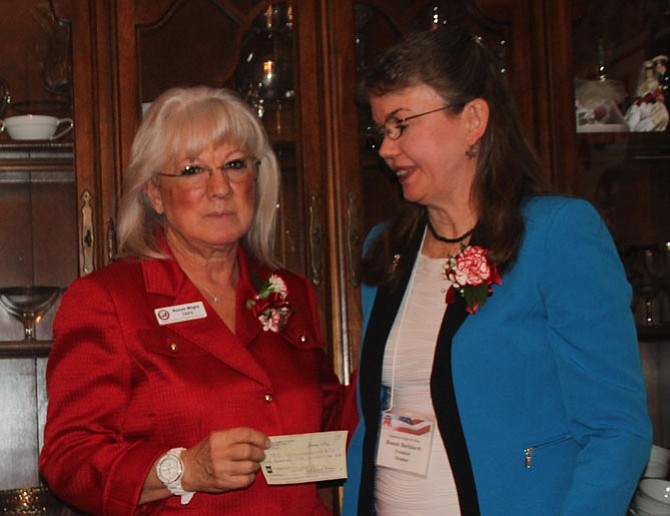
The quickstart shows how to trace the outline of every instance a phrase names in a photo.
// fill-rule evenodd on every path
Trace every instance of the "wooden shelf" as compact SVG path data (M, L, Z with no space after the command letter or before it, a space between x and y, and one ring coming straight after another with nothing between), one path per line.
M638 338L640 341L659 340L670 340L670 324L659 325L637 326Z
M47 341L0 341L0 358L43 357L48 356L52 346L52 340Z
M608 133L577 133L577 138L578 144L581 149L585 149L592 146L596 148L603 146L616 146L627 151L628 158L636 160L666 160L670 159L670 132L630 132Z

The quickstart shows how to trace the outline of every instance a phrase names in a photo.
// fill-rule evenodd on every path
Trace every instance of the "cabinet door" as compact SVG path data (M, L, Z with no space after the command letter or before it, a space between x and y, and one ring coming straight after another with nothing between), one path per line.
M114 253L113 231L117 196L120 190L119 175L120 163L116 147L118 122L114 111L116 90L111 67L113 51L110 41L112 33L111 18L105 3L82 0L52 0L50 4L55 17L70 30L73 119L75 127L75 149L74 158L77 194L77 250L80 275L87 274L110 261Z
M27 296L18 293L17 289L32 286L66 287L77 274L76 234L76 193L73 160L73 130L64 131L64 124L52 139L37 139L14 132L11 127L6 127L0 134L0 238L3 245L0 254L0 288L13 290L0 292L0 355L44 353L51 338L51 321L58 303L54 303L40 315L35 313L34 341L26 342L20 306ZM1 62L0 115L11 126L10 117L38 115L52 116L63 121L71 116L69 28L56 20L48 5L36 0L8 0L2 6L13 15L0 17L0 30L12 44L0 47Z
M55 140L20 140L4 131L0 135L0 292L0 411L3 419L0 428L0 452L4 463L0 471L0 506L11 508L9 490L41 484L37 464L46 414L46 392L44 370L52 336L51 325L60 297L34 317L34 340L25 340L21 307L26 307L24 295L16 296L7 291L32 286L64 288L78 275L76 236L76 194L73 154L72 132ZM1 75L9 90L9 98L0 90L0 118L31 114L65 118L70 116L68 28L57 24L47 4L38 0L7 0L2 4L3 14L0 18L0 31L7 42L0 47ZM26 310L27 321L31 311Z
M619 248L633 291L633 309L637 325L650 414L654 425L655 444L670 446L670 415L666 402L670 389L670 228L670 132L664 127L670 95L659 97L664 80L667 88L667 68L664 79L653 59L670 53L670 11L666 0L646 0L637 2L580 0L548 4L547 18L557 20L554 25L546 24L550 50L547 68L557 89L552 92L551 104L555 107L551 122L556 138L552 144L558 165L555 181L563 190L587 198L600 210Z
M74 86L77 122L84 137L77 141L76 158L77 180L81 203L80 238L83 250L80 257L82 274L109 262L114 254L114 212L135 131L141 119L143 106L169 87L200 84L244 90L241 82L243 55L264 21L280 12L291 43L282 57L287 67L283 74L294 88L278 109L276 99L265 99L264 121L281 161L283 177L278 253L288 267L306 275L316 288L323 322L329 342L333 341L329 332L329 298L326 293L328 264L326 219L328 202L324 189L325 159L321 146L323 124L319 75L318 15L316 1L285 2L216 0L138 0L103 3L80 0L53 0L55 13L72 26Z
M528 51L531 34L528 2L478 2L433 1L373 0L357 2L350 1L325 2L328 22L327 37L324 41L326 129L327 174L332 208L329 214L332 245L335 255L332 303L335 307L334 332L341 347L340 365L345 382L357 364L361 333L361 322L359 296L360 273L358 263L365 236L372 227L392 214L400 195L399 186L376 154L365 142L364 128L372 123L369 109L357 101L356 85L366 67L384 50L412 30L436 28L443 25L456 24L469 26L500 58L502 71L507 74L518 97L523 116L529 122L535 120L535 90L528 91L524 76L531 67L533 53Z
M282 189L280 198L277 254L286 267L307 276L316 290L325 333L331 343L327 268L328 260L327 211L328 203L325 181L325 156L321 149L323 109L321 105L316 3L311 0L292 2L241 2L202 0L176 2L136 3L134 10L119 5L118 18L125 20L119 31L134 39L126 48L120 67L121 83L135 86L123 91L122 127L137 127L140 104L150 102L169 87L200 84L235 89L249 101L264 124L279 158L282 171ZM124 160L127 160L132 135L124 130L121 136Z

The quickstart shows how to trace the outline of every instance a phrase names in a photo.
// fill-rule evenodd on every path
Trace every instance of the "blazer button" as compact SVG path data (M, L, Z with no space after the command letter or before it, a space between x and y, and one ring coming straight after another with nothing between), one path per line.
M268 393L264 397L265 401L269 403L273 401L273 399L272 395Z
M303 335L300 336L300 342L304 344L305 343L309 342L309 338L308 336L303 334Z
M172 352L177 352L179 348L178 344L173 342L174 343L170 343L169 348Z

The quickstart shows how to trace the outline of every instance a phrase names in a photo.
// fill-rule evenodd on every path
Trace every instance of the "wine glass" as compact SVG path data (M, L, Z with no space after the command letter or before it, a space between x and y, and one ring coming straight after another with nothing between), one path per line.
M646 247L642 249L643 268L644 272L647 277L647 324L662 324L666 322L667 294L664 288L665 279L668 273L667 248L665 244Z
M664 303L662 309L662 323L670 323L670 241L663 243L659 246L659 253L660 269L659 273L663 295L663 299Z
M627 278L631 285L633 290L633 297L631 306L637 324L650 324L654 322L653 311L654 310L653 299L654 289L648 273L644 266L644 253L645 249L638 246L625 246L620 249L620 254L626 273Z
M28 341L32 341L36 340L35 329L35 325L39 322L46 311L51 307L58 297L61 291L60 287L48 286L30 286L28 287L12 287L0 288L0 304L2 304L9 314L22 322L24 329L24 340Z

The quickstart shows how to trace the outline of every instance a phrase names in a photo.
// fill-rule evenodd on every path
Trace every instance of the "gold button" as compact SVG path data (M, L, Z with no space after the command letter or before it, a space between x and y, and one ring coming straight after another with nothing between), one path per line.
M309 342L309 337L306 335L301 335L300 337L300 341L301 343L305 343Z
M179 348L178 344L174 343L170 343L169 348L171 351L176 352L177 352Z
M272 395L268 393L264 397L265 401L269 403L273 401L273 399Z

